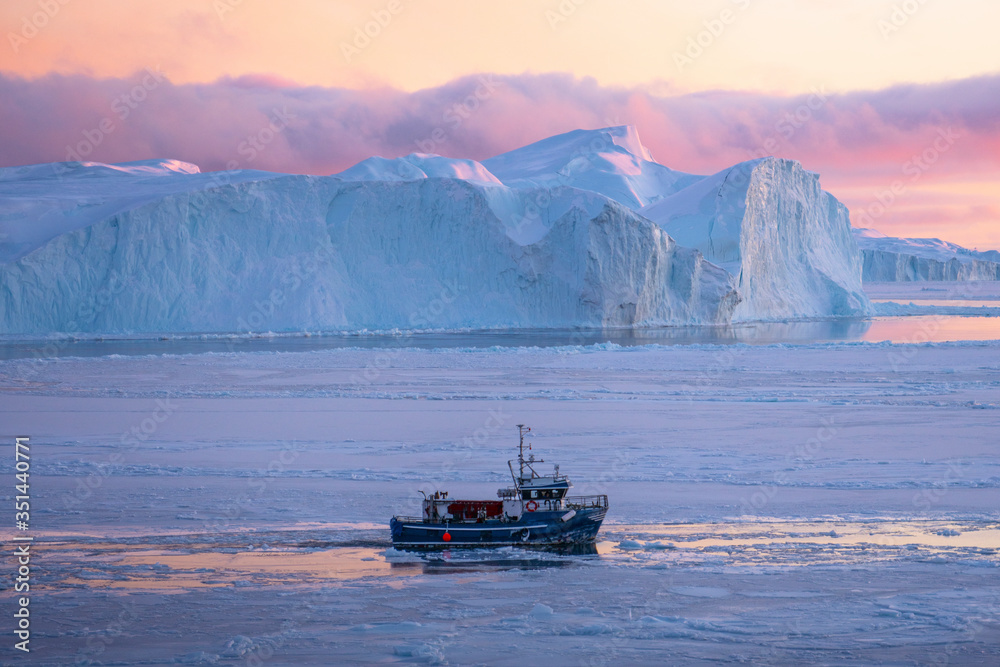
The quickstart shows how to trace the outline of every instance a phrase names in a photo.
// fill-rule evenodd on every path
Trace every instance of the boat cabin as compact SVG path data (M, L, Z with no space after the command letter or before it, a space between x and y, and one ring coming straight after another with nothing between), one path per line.
M557 500L564 497L572 485L570 481L564 477L556 475L544 477L521 478L519 485L520 496L522 500Z

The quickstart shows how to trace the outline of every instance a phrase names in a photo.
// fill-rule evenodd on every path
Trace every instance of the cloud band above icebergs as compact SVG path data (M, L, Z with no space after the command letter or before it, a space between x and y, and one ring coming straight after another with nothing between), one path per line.
M359 90L299 86L273 76L247 76L204 84L175 85L153 66L124 80L55 75L29 80L0 73L0 130L3 147L0 166L78 159L111 162L167 157L191 161L206 170L245 168L316 174L335 173L371 155L393 157L418 151L479 160L567 130L633 123L656 159L669 167L696 173L711 173L739 161L763 155L789 157L822 174L825 186L845 201L857 217L868 210L870 220L896 234L911 220L914 235L961 222L967 233L958 242L999 243L1000 196L991 189L1000 170L1000 74L934 84L895 86L886 90L832 94L819 82L810 93L792 97L754 93L720 91L661 97L639 88L603 87L592 80L557 74L506 76L486 74L463 77L442 86L409 93L387 88Z

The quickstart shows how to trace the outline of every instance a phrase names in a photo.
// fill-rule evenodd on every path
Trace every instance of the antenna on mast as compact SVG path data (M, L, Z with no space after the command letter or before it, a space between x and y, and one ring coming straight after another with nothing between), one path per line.
M531 464L537 462L544 462L543 458L536 461L532 453L526 460L523 454L525 435L531 431L531 428L522 424L518 424L519 434L519 450L517 459L519 464L519 476L514 476L512 465L512 460L507 462L512 475L515 479L515 487L519 488L520 484L519 480L525 477L524 471L526 467L531 471L531 478L539 476L535 472ZM531 448L529 443L529 449Z
M518 424L517 426L519 430L519 454L518 456L519 468L522 478L523 476L524 462L523 451L525 430L531 431L523 424Z

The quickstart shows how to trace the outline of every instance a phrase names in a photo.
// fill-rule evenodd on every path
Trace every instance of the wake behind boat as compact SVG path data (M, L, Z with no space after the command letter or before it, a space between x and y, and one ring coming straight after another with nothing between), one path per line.
M424 495L421 517L394 516L390 522L393 546L399 548L424 548L511 546L558 546L593 543L608 509L607 495L567 496L572 484L565 475L560 475L558 464L550 475L540 475L534 467L543 460L524 456L524 437L531 429L519 424L518 474L513 471L513 460L507 462L515 486L498 490L498 500L449 500L447 492L438 491L430 496Z

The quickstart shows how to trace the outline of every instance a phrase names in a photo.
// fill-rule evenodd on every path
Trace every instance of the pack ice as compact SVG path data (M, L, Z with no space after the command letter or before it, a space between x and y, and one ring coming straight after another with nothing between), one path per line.
M742 164L710 177L681 174L655 162L631 127L566 133L480 163L419 153L397 159L371 158L336 176L318 177L243 171L201 175L197 167L173 160L126 164L66 163L0 169L0 332L14 334L299 331L663 325L860 314L869 306L860 289L860 260L843 205L819 188L817 177L791 161L768 159Z

